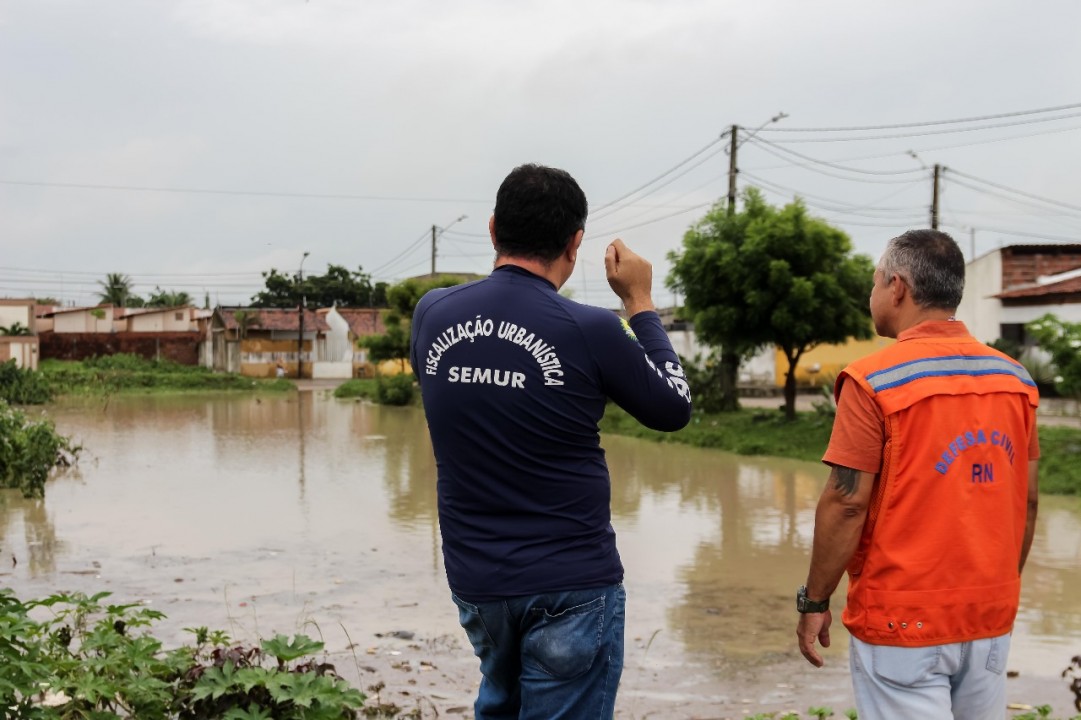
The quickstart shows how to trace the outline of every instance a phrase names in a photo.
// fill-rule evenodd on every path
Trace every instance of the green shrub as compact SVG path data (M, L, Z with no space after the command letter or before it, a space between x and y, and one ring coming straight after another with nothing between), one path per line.
M21 602L7 589L0 590L0 704L7 717L23 719L68 718L226 719L341 720L355 718L366 697L339 677L331 664L306 658L323 650L323 644L300 634L291 639L281 634L257 647L234 646L225 633L190 627L196 643L168 651L145 629L165 615L137 604L101 605L107 595L57 594L40 601ZM39 623L32 616L44 614L48 617Z
M296 386L287 379L255 379L231 373L217 373L205 367L181 365L170 361L147 360L133 355L120 354L98 357L79 362L50 360L42 363L41 372L49 387L58 394L95 394L120 392L253 390L277 392L293 390Z
M335 389L333 394L335 398L343 399L352 398L361 398L372 399L376 397L377 391L377 385L376 381L369 379L351 379L340 385Z
M45 403L52 399L53 393L49 385L39 373L31 370L18 367L14 358L0 364L0 400L4 400L9 403L24 405Z
M380 377L377 382L376 396L379 403L402 406L410 404L414 396L414 377L408 373L402 373L396 375Z
M0 487L19 489L25 497L43 497L45 483L54 467L68 467L75 462L81 448L56 432L53 423L47 419L31 420L22 412L0 400Z

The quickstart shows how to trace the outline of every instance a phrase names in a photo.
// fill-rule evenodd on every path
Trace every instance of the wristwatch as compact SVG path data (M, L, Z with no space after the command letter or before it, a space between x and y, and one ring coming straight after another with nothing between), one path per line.
M811 613L821 613L826 612L829 608L829 597L821 601L810 600L807 596L807 591L805 586L800 586L797 592L796 602L797 611L802 614Z

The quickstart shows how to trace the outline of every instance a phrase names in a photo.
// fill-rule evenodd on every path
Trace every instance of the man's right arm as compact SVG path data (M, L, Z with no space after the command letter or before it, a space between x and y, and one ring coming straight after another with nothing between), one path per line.
M653 429L665 431L679 430L689 422L691 414L691 393L683 369L655 310L651 294L652 268L648 261L627 248L618 238L606 248L605 265L609 284L622 301L630 322L624 323L616 318L607 318L591 331L587 340L594 347L594 356L600 365L606 394L641 423Z
M1021 575L1030 551L1034 536L1039 501L1038 478L1038 460L1030 460L1028 466L1028 488L1026 521L1018 571Z

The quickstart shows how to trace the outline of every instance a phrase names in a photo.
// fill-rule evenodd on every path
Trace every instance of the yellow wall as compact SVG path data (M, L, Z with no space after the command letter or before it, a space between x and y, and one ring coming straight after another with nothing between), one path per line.
M847 343L838 345L820 345L802 355L797 365L796 372L797 386L831 386L839 373L850 363L877 350L892 344L894 340L876 336L870 340L854 340L850 338ZM776 355L776 385L783 387L788 369L788 361L783 351L777 348ZM809 372L817 365L818 372Z

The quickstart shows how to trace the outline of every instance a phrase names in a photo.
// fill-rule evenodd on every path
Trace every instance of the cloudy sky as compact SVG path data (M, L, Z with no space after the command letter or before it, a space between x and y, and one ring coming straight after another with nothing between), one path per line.
M777 204L801 195L813 212L849 232L858 251L875 256L900 229L929 225L932 166L942 164L941 221L967 252L983 253L1003 244L1081 240L1081 4L1073 0L968 0L889 3L860 0L544 0L401 0L394 2L327 0L0 0L0 296L52 296L84 305L96 301L96 284L108 271L129 274L143 295L158 285L224 304L243 304L261 285L261 270L297 271L305 251L304 272L322 273L331 262L392 281L431 269L431 226L439 226L438 270L486 272L493 260L486 233L496 188L512 166L528 161L563 167L577 177L592 203L586 247L570 286L579 301L615 304L603 278L603 247L616 234L654 261L657 301L672 301L662 279L687 227L727 192L727 128L739 125L739 186L757 185Z

